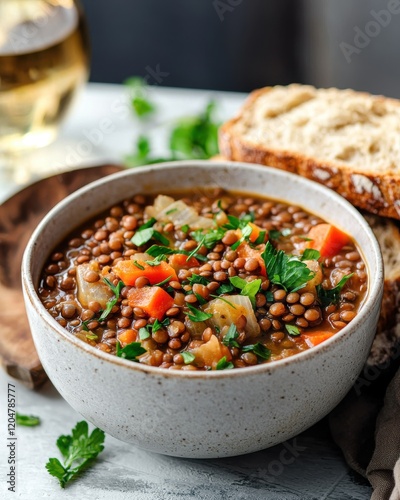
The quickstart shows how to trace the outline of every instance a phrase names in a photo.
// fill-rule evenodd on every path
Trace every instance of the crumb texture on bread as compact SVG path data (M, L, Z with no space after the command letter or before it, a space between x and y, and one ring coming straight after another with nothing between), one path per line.
M253 106L245 107L240 121L236 121L232 132L240 134L248 143L260 144L287 151L300 151L305 155L349 165L363 173L367 170L400 173L400 106L396 101L349 90L323 89L293 84L287 87L277 86L266 92L260 93Z
M351 90L327 89L317 89L311 86L293 84L286 87L280 86L263 88L252 92L237 116L223 124L219 133L219 145L221 154L229 160L256 163L286 170L317 181L338 192L356 206L371 213L400 219L400 101Z

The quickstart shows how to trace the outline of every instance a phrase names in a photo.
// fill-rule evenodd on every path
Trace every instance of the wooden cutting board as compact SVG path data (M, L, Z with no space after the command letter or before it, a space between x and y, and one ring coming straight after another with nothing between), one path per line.
M10 376L21 381L30 388L39 387L47 378L41 364L33 342L25 311L21 287L20 269L23 253L30 236L40 221L49 210L65 197L79 188L93 181L121 170L123 167L112 165L104 165L67 172L38 181L19 192L0 205L0 363Z

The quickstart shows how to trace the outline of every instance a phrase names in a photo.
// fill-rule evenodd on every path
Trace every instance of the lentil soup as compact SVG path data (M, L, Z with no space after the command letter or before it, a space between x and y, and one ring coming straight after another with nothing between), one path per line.
M350 236L300 207L253 195L208 188L165 195L137 195L116 205L72 233L50 256L41 274L39 296L49 313L72 334L100 350L134 361L166 369L191 370L216 370L247 367L288 357L317 345L334 335L356 316L366 296L368 278L365 265L355 243Z

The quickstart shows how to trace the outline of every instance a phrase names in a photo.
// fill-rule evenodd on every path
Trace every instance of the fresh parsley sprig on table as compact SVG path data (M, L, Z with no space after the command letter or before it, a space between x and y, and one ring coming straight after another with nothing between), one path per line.
M181 118L174 125L169 136L169 154L165 157L158 157L152 154L150 140L144 134L138 137L133 153L125 157L124 161L127 167L135 167L148 164L185 159L207 159L218 154L218 129L220 124L214 118L216 107L215 102L210 101L202 112L196 116ZM133 114L140 119L154 116L156 108L148 96L147 87L143 79L132 76L125 82L131 93L130 97Z
M72 431L71 435L63 435L58 438L56 444L64 459L63 465L58 458L50 458L46 465L46 469L50 474L58 479L61 487L64 488L69 481L74 478L91 464L98 455L104 448L103 443L106 436L102 430L95 428L90 435L87 421L82 421L77 423L75 427Z
M16 424L22 426L26 426L31 427L40 425L41 421L39 417L37 416L19 414L17 411L15 417L16 421Z

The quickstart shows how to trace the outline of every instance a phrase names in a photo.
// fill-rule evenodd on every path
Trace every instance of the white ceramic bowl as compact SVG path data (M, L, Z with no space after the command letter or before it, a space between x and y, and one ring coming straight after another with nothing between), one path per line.
M366 359L375 331L379 313L383 285L383 270L379 246L366 221L346 200L320 185L280 170L240 163L187 161L140 168L122 172L93 183L69 196L52 210L39 225L26 248L22 267L23 287L28 315L35 344L44 367L52 382L67 402L88 420L115 437L148 450L175 456L195 458L226 457L257 451L288 439L307 428L326 415L345 395L356 379ZM57 244L75 227L121 200L142 192L165 192L169 189L184 189L211 185L259 194L297 204L331 222L352 235L357 241L367 265L370 282L366 302L354 320L333 337L318 346L287 359L238 370L203 372L172 371L139 364L104 353L82 342L63 329L44 308L36 292L40 273L47 257Z

